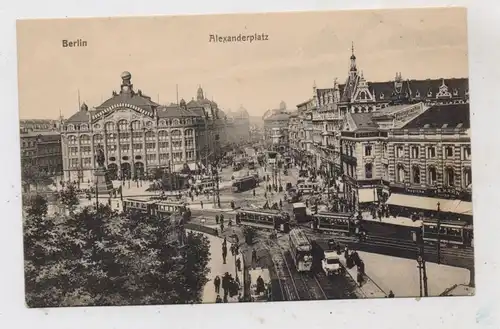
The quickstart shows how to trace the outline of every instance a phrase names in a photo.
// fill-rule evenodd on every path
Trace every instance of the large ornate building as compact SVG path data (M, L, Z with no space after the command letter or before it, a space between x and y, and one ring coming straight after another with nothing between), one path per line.
M140 90L134 90L130 72L123 72L121 76L122 81L119 92L113 92L112 97L92 110L83 102L79 111L73 115L64 123L61 133L65 179L86 181L92 179L93 172L96 168L95 155L98 146L104 150L107 168L112 179L140 177L147 171L157 168L167 168L172 171L179 171L186 167L195 170L208 164L219 156L221 147L227 142L226 133L227 122L225 115L215 102L205 99L200 86L196 99L186 103L183 99L177 104L163 106L154 102Z
M454 214L463 219L472 215L471 194L472 184L469 104L439 104L428 106L422 103L390 106L379 111L370 113L351 113L347 114L348 128L341 133L341 154L344 176L346 197L354 206L362 208L378 200L380 191L386 190L390 196L387 204L432 211L439 209Z

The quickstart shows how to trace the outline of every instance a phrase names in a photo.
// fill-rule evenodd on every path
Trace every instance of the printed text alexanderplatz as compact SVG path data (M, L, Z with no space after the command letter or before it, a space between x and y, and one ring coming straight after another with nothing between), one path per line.
M226 35L210 34L209 37L209 42L212 43L230 43L243 42L247 42L251 43L255 41L266 41L270 40L268 34L263 33L259 34L255 33L256 34L248 34L230 35Z

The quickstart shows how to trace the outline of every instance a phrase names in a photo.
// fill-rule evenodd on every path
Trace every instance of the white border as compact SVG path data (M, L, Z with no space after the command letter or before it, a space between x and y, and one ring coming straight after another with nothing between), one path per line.
M41 0L20 0L7 2L2 0L0 10L0 84L2 116L0 131L3 143L0 170L2 174L0 244L1 261L0 276L0 327L5 328L137 328L222 328L226 327L247 328L320 328L325 326L343 328L474 328L500 328L494 309L499 309L498 294L498 242L500 203L495 189L499 182L498 130L499 92L497 84L500 70L496 59L500 58L499 47L499 26L500 8L495 1L468 1L366 0L362 1L260 0L243 1L229 0L206 1L96 0ZM472 298L431 298L418 301L410 299L282 303L260 305L254 304L226 305L86 308L31 310L24 307L20 202L20 178L17 101L17 78L15 18L85 17L96 16L186 14L313 10L328 9L357 9L402 7L455 5L469 7L469 46L473 163L477 296ZM58 91L54 90L53 98L57 103ZM43 83L45 77L32 77Z

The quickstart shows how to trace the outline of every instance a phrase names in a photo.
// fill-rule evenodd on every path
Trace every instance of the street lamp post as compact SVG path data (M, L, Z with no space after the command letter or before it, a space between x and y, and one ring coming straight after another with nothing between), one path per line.
M417 261L418 265L420 282L419 281L420 293L420 297L422 297L422 287L423 289L423 296L428 297L428 289L427 280L426 265L424 249L423 232L421 227L420 229L414 233L414 240L418 246Z

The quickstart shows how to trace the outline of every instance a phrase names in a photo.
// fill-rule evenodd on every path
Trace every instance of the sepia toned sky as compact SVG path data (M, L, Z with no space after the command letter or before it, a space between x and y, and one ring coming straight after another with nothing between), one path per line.
M273 13L265 14L209 15L49 20L26 20L17 22L20 118L58 118L60 111L66 119L78 110L78 89L81 101L93 108L112 96L112 90L119 91L122 71L130 71L135 90L140 89L153 100L165 104L176 101L176 83L181 97L187 101L196 96L197 85L201 85L209 99L216 101L223 110L236 109L242 104L251 115L260 116L268 109L277 108L282 99L289 109L295 109L297 104L312 97L313 81L320 88L331 87L335 78L341 83L346 80L353 41L358 65L368 81L390 81L398 71L404 78L414 79L458 77L468 77L466 10L458 8L400 10ZM239 43L209 43L210 33L225 36L267 34L269 40ZM62 48L62 39L87 41L87 47Z

